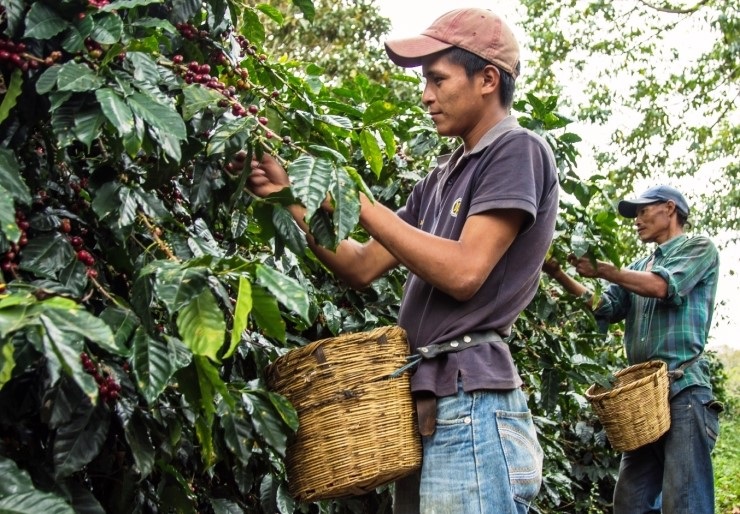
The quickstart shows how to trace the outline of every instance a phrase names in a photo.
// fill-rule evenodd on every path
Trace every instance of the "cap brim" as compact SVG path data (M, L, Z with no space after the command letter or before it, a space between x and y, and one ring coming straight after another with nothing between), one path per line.
M425 35L414 36L416 37L386 41L385 46L386 51L391 60L397 65L408 68L420 66L423 58L438 52L451 48L453 45Z
M620 214L624 217L629 218L635 218L637 215L637 211L640 207L661 201L657 199L637 199L635 200L623 200L618 203L618 210Z

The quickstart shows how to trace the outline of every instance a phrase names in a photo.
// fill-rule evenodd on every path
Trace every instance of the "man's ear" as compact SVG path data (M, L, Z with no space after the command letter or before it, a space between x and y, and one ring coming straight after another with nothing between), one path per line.
M667 200L666 203L667 208L668 206L669 211L669 215L674 214L672 213L677 213L677 208L675 202L671 200Z
M495 66L491 64L484 66L482 71L483 85L484 92L492 93L499 87L501 78L499 69Z

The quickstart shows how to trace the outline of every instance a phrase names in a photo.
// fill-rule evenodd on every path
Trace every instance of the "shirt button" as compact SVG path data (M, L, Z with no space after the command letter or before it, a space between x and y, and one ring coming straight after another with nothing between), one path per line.
M472 422L472 420L470 416L466 416L463 420L465 424L471 424Z

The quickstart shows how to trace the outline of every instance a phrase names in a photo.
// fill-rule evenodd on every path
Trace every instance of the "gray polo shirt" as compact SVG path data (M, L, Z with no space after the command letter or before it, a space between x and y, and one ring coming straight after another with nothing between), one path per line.
M436 236L458 240L467 217L497 209L519 209L528 214L522 230L473 298L467 301L458 301L412 274L408 276L399 314L399 323L407 332L412 351L419 347L446 341L466 333L493 330L505 337L510 336L512 324L532 299L538 286L541 267L553 236L558 204L557 169L551 148L540 136L520 127L514 116L509 116L490 130L473 150L466 155L460 147L452 155L439 158L437 168L415 186L405 205L397 213L406 222ZM453 395L457 390L457 378L461 375L465 391L484 389L515 389L523 384L505 342L481 345L421 362L411 379L413 391L432 391L438 396Z

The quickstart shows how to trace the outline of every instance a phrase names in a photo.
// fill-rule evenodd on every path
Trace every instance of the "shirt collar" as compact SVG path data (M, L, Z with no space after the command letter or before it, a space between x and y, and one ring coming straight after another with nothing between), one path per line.
M516 117L512 115L508 115L486 132L476 145L469 153L472 154L479 153L484 150L504 132L514 129L519 128L520 126Z
M463 159L482 152L503 133L513 129L520 128L517 118L512 115L508 115L503 119L487 131L471 151L466 153L462 144L452 153L443 155L438 157L437 162L438 166L446 168L448 166L457 167L458 163L463 162Z
M655 255L662 255L683 243L687 238L687 234L681 234L658 246L655 251Z

